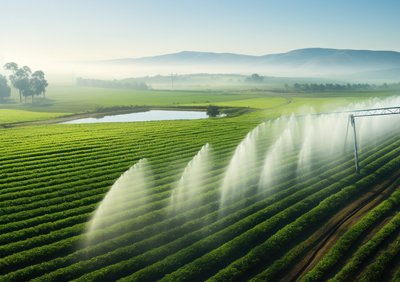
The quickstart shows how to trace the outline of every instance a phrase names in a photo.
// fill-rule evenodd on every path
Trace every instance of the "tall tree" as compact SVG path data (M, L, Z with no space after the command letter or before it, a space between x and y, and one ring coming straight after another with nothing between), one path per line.
M27 98L29 95L30 97L32 92L30 80L31 80L31 73L32 73L30 68L26 66L21 67L23 68L19 68L16 72L17 80L16 85L20 93L21 96L21 94L23 95L25 99L25 103L27 102Z
M48 85L48 83L46 79L45 78L45 74L43 71L39 70L33 73L30 81L31 85L31 89L33 90L32 99L33 102L33 95L39 95L43 94L43 97L45 97L46 88Z
M26 103L26 94L29 92L30 84L31 69L26 66L21 67L23 68L18 68L17 64L13 62L9 62L11 63L6 63L4 67L5 69L11 71L12 73L9 77L10 80L13 86L19 91L20 101L22 104L22 95L24 95L25 97L25 101Z
M39 70L32 73L32 70L28 66L24 66L19 68L17 64L13 62L4 64L4 68L12 72L9 78L12 84L19 92L20 97L20 101L22 104L22 96L24 96L26 104L27 97L31 96L33 101L35 95L42 95L42 93L44 98L45 96L46 89L48 85L47 79L46 81L45 77L45 73L43 71Z
M18 69L18 65L14 62L9 62L4 65L4 69L8 70L12 72L10 76L9 74L9 78L11 82L11 83L14 87L14 88L18 89L16 85L17 77L16 78L16 73ZM22 102L22 94L19 90L20 100L21 104Z
M11 90L9 86L8 85L6 77L0 74L0 100L9 97L11 94Z

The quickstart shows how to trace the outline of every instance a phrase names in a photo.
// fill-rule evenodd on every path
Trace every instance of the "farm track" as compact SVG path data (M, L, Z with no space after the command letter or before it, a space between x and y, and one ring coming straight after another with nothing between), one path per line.
M390 186L400 178L400 170L398 170L377 184L369 191L345 207L334 216L324 225L320 228L307 240L311 243L303 257L301 262L294 267L290 272L280 280L284 282L289 282L299 281L303 275L315 266L323 255L332 247L343 234L347 230L369 211L375 207L388 197L393 191L400 186L396 185ZM367 236L373 236L374 232L370 232Z

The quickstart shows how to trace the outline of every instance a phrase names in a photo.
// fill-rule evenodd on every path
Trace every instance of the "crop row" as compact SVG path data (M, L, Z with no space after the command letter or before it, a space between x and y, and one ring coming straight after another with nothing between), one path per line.
M138 139L151 141L157 139L164 132L168 132L168 136L172 139L185 139L191 136L199 136L206 137L209 133L212 137L216 131L221 132L234 128L236 133L241 132L246 133L251 127L257 125L253 122L246 123L226 122L223 124L214 123L203 128L199 126L187 126L192 123L181 123L182 129L180 131L180 125L176 123L167 126L163 123L158 125L154 124L143 125L136 124L135 127L123 125L114 126L107 131L105 126L100 126L99 130L92 126L86 126L86 130L81 130L72 129L68 137L62 136L61 132L67 127L53 126L49 129L41 128L28 129L29 134L27 136L13 135L8 131L5 137L14 141L12 146L12 150L7 150L7 146L3 147L1 153L0 161L19 159L28 160L37 157L41 159L45 159L47 155L58 154L61 145L67 149L73 151L76 146L80 147L83 144L98 146L102 144L102 141L111 141L107 144L112 144L116 136L129 139L133 142ZM37 133L44 129L48 131L48 138L44 138ZM47 144L51 145L51 150L40 149ZM29 140L28 139L36 142L30 142L30 147L26 147L25 140ZM20 146L14 142L22 139ZM142 125L142 130L137 129ZM22 153L28 148L27 153ZM96 139L92 138L96 135Z
M89 189L89 191L88 191L84 193L79 194L75 195L74 193L74 198L69 199L63 198L61 199L66 200L69 202L72 202L70 201L76 198L80 199L86 194L88 194L86 193L91 191ZM47 200L47 204L51 204L51 201L49 200ZM90 197L91 193L89 195ZM1 239L1 235L0 237ZM212 182L212 179L211 180ZM4 229L3 230L4 232Z
M382 244L391 236L400 229L400 213L397 213L390 222L386 224L383 228L376 233L374 237L369 240L366 244L360 247L351 258L349 262L335 275L332 281L343 281L350 280L352 276L356 273L363 263L365 263L368 258L373 255ZM399 194L400 190L395 193ZM391 198L395 196L393 194Z
M194 231L158 248L145 252L118 264L108 266L81 278L84 279L99 279L108 278L122 275L127 271L131 272L135 270L139 270L147 265L151 264L158 261L164 257L169 257L171 260L176 262L175 256L183 253L191 256L203 253L224 241L239 235L247 229L258 224L279 212L286 207L291 206L306 195L312 192L305 189L301 192L287 191L286 196L279 200L275 197L270 197L268 202L261 201L264 207L261 210L255 211L245 217L236 218L235 221L229 221L230 224L224 224L225 228L214 230L215 226L227 221L233 217L237 217L237 213L233 212L223 219L205 227L200 230ZM155 263L154 268L158 269L159 264ZM231 210L233 211L237 209L237 205ZM183 259L179 259L179 262L183 263ZM198 252L193 252L194 247ZM106 277L101 276L106 272ZM121 268L126 270L121 272ZM247 210L242 208L240 211ZM204 237L207 239L202 239Z
M83 176L77 171L75 175L62 173L54 180L54 175L49 177L41 177L37 180L39 185L46 181L46 187L44 188L38 189L37 185L33 184L27 185L23 191L19 186L16 192L14 188L10 193L1 195L0 198L3 201L7 200L7 206L13 202L8 201L13 198L18 198L20 202L22 197L29 197L32 201L32 196L40 193L42 198L47 191L51 193L54 192L54 188L58 190L64 190L58 185L67 182L71 187L74 181L81 181L85 179L93 179L93 174L96 173L97 175L104 176L104 171L111 173L115 172L120 174L122 170L127 168L127 164L125 163L120 164L116 161L113 162L105 160L103 166L95 166L96 168L91 170L87 170L88 174ZM188 147L187 150L180 153L180 158L179 162L175 161L175 167L179 168L193 155L193 151L197 149L198 151L198 146L191 147ZM155 173L159 173L157 170L163 169L163 160L165 163L165 159L156 161L152 161L152 167L154 167ZM159 155L159 157L166 158L172 158L175 152L170 152L165 155ZM163 177L163 174L171 175L171 171L165 171L165 172L157 174L157 178ZM220 157L226 156L229 152L227 149ZM30 188L35 188L35 191L26 191ZM55 188L51 186L58 184ZM61 191L61 193L65 193L65 191Z
M390 271L389 267L393 260L395 260L398 256L400 252L400 239L398 236L388 247L387 249L382 252L376 257L372 263L368 265L358 278L358 281L364 282L371 281L378 281L382 280L387 277L388 272ZM394 274L396 275L392 281L397 282L398 274Z
M279 224L279 220L273 217L264 217L259 213L255 213L242 222L238 222L221 232L205 238L192 245L188 248L171 255L165 259L146 268L129 277L133 279L159 279L162 274L160 271L168 271L173 267L178 267L183 264L188 260L192 260L196 256L209 252L215 247L225 240L232 238L238 238L237 236L250 228L244 223L248 224L254 220L262 220L256 223L257 227L264 224L266 219L274 224ZM143 259L148 259L151 257L149 253L145 253L140 256L113 266L106 267L98 271L81 277L83 279L106 279L115 275L119 275L123 272L129 271L133 272L135 264L139 263ZM308 207L298 205L297 208L292 208L294 203L298 201L296 193L287 197L283 201L294 201L289 204L292 214L289 212L283 215L295 217L296 212L302 212L300 210ZM243 248L246 248L247 244L239 244L234 251L228 254L225 252L223 261L228 260L233 256L237 255L237 253L241 253ZM316 203L325 196L321 190L318 196L313 197ZM279 207L282 203L276 202L272 205L267 207L267 210ZM212 263L217 261L222 262L214 257L209 257L205 260ZM245 240L250 240L247 232L240 236ZM313 187L316 191L328 183L322 183L322 185ZM265 236L265 230L259 232L260 238ZM240 227L242 223L243 230ZM182 275L186 277L186 273ZM194 275L198 278L202 277ZM145 273L151 276L146 276Z
M59 194L55 192L51 193L56 195L52 198L56 199L55 200L59 199L62 201L68 200L68 202L76 198L80 199L86 194L91 195L91 191L90 187L92 182L86 182L81 181L78 183L68 183L63 187L71 187L71 193L66 188L67 192L66 194L64 189L59 192ZM38 205L43 208L47 205L50 205L52 202L50 197L46 200L43 195L39 195L37 200L44 199L43 204L39 202L35 201L31 204L33 207ZM92 184L92 186L97 187L104 187L110 185L113 178L108 175L104 177L106 182L101 186L102 182L98 183ZM81 190L82 196L80 193L76 194L79 190L74 189L77 184L85 186L85 190ZM160 179L161 181L166 182L171 181L171 174L174 179L176 172L172 171L166 180ZM19 214L13 214L7 219L10 221L14 221L19 218ZM30 207L25 205L24 208L25 212L27 212L27 208ZM10 212L17 212L11 208L10 208ZM97 181L100 181L102 179L97 178ZM115 174L115 179L118 175L120 174ZM8 211L4 208L4 212ZM30 217L32 217L32 213L30 213ZM3 221L6 219L3 217ZM49 211L45 212L48 213Z
M259 274L254 277L251 281L271 281L275 280L283 273L289 268L295 265L298 260L301 260L304 253L309 245L310 244L306 241L298 244L293 248L286 252L284 256L280 258L275 260L272 264Z
M44 207L45 206L51 204L51 195L55 195L52 197L54 198L62 196L64 198L60 198L64 201L66 200L70 201L72 199L67 199L68 195L68 194L72 194L75 190L73 185L78 183L71 182L73 183L68 183L68 186L72 188L71 193L67 189L63 189L58 192L51 192L50 196L49 194L39 195L37 199L31 195L30 200L34 203L26 205L23 206L24 211L28 209L30 205L33 207L38 206ZM9 209L4 209L5 214L10 209L10 213L15 213L17 211L11 207L7 208ZM16 205L22 204L21 203L21 198L17 200L15 201L17 201ZM80 195L75 193L74 195L68 197L80 197ZM85 193L89 193L88 189L89 187L85 186ZM40 202L36 201L41 199L44 199L45 201L43 204L39 201ZM172 171L172 174L169 170L169 175L175 175L174 171ZM12 205L12 201L8 201L7 204ZM161 173L158 173L159 178L160 177ZM80 181L79 184L85 184ZM15 220L15 216L11 220ZM97 178L98 181L101 180Z
M400 163L399 157L387 162L387 158L381 158L375 161L374 165L380 167L375 173L367 176L337 193L333 194L325 199L316 207L298 218L294 222L289 224L270 237L263 243L257 246L244 256L219 272L211 279L217 281L224 280L239 279L253 271L265 263L265 256L272 256L289 245L294 243L301 233L307 232L327 218L350 199L371 185L384 175L396 168ZM207 256L204 256L194 264L189 264L179 270L174 274L166 277L172 280L181 276L183 272L185 277L191 277L205 273L209 274L219 268L211 262L214 262L213 256L218 254L209 253ZM221 252L227 254L227 246L223 246ZM249 242L243 237L244 242L241 242L241 246L245 245Z
M15 244L11 244L11 245L6 246L10 248L10 252L14 252L16 251L15 247L16 245ZM147 223L152 222L149 217L151 214L147 215L142 221ZM38 242L34 238L30 238L29 241L32 244L37 244ZM159 213L155 216L152 217L158 219L159 219L162 217L163 213L157 212ZM46 241L45 235L41 236L43 242L47 242ZM39 233L43 231L39 226L37 228ZM60 230L59 233L63 235L65 231L64 230ZM51 233L51 238L55 238L55 233ZM27 246L26 243L21 242L22 244L22 246L26 247ZM160 206L160 204L158 204L160 208L161 207L165 205L163 202ZM216 196L217 193L214 192L214 196L212 197L216 198L217 194ZM50 228L51 228L55 225L50 224ZM68 223L70 221L63 221L63 223L66 222ZM31 229L35 231L37 230L33 229ZM207 198L204 199L207 200ZM124 225L126 225L125 222Z
M73 148L69 150L63 145L62 149L55 150L53 153L58 156L55 159L51 154L43 155L44 160L47 160L50 156L52 160L61 160L66 163L73 161L77 157L84 157L88 151L95 153L105 153L104 149L111 152L116 148L123 146L125 150L134 152L137 151L143 151L154 143L154 139L148 137L146 138L137 139L136 135L134 139L127 137L129 138L122 138L105 143L99 140L96 140L96 146L92 145L75 143ZM24 158L22 163L19 159L14 158L10 156L12 162L7 166L12 169L14 168L14 163L18 161L18 164L25 163L29 166L30 170L43 165L43 159L30 161L30 158ZM188 140L192 141L193 136L190 135L185 138L183 137L176 139L172 136L166 140L158 140L157 143L160 146L165 146L177 143L176 141L179 140L178 144L179 143L184 143L188 141ZM7 167L3 160L1 168L2 172L6 171ZM221 133L225 135L229 132L224 129ZM135 146L126 146L132 143L136 141ZM65 149L68 153L62 153ZM240 136L235 135L236 138Z
M148 158L152 158L158 156L163 156L165 159L169 156L175 156L182 153L181 148L164 148L160 150L156 147L153 148L149 148L141 152L141 155ZM129 150L127 151L126 147L129 147L128 143L121 147L117 147L117 150L103 150L104 153L106 153L106 159L102 161L105 162L104 165L107 165L106 161L111 157L117 156L120 160L130 161L125 158L130 155ZM30 183L33 183L46 178L42 176L38 179L26 175L22 178L15 179L21 185L26 185ZM90 164L95 165L97 164L97 167L101 168L102 164L101 162L96 162L97 160L93 157L97 156L96 152L89 152L88 154L91 158L89 162ZM75 175L68 172L71 172L63 167L58 167L60 172L56 176L61 177L64 175ZM203 144L199 143L200 144L192 144L189 146L185 146L186 149L199 148L198 146ZM70 166L70 169L77 174L79 172L76 167ZM2 185L3 195L6 191L7 185ZM8 179L7 183L9 184L8 186L12 187L12 179ZM76 158L75 161L80 160L84 166L85 164L84 160ZM63 163L56 159L54 164L58 164ZM229 141L225 144L229 147ZM18 166L23 167L24 165L23 163ZM50 174L49 175L54 177L54 174ZM51 166L52 162L47 165ZM29 181L24 182L24 179ZM22 188L17 189L22 191ZM235 140L230 143L233 144ZM164 146L163 144L161 148Z
M319 281L342 259L344 255L348 253L350 247L368 230L375 224L400 204L400 190L394 193L391 197L383 202L372 210L342 236L324 257L319 261L317 265L302 278L302 281ZM394 227L398 227L400 224L398 220ZM371 250L367 250L367 252Z
M147 153L143 156L149 157L163 155L164 153L167 155L175 155L181 151L183 143L190 143L190 146L197 146L194 144L192 139L187 140L184 142L180 139L178 143L173 139L169 139L168 143L157 144L157 150L153 150L155 145L148 147L148 150L142 149L141 154ZM131 151L131 147L137 146L137 144L127 143L126 139L122 145L113 147L105 149L104 147L101 152L104 156L108 157L113 154L117 155L126 159L126 155ZM90 151L83 153L91 158L88 159L95 164L102 163L97 161L97 157L101 157L101 154L98 156L99 152L91 152ZM46 165L52 166L60 164L66 160L64 159L59 159L49 158L55 162ZM235 138L231 138L231 142L224 140L224 145L229 147L229 143L233 145L236 141ZM71 158L74 158L74 162L79 161L83 166L82 159L75 159L78 157L76 155L72 155ZM63 167L59 167L59 173L65 173ZM25 163L19 163L19 167L22 168L24 167ZM28 167L31 168L32 164L27 164ZM31 176L30 180L35 180L35 178ZM217 146L217 141L212 143ZM21 185L21 179L18 179ZM187 148L186 144L183 148ZM29 174L29 169L26 173ZM4 190L4 186L2 190ZM7 179L10 180L10 178ZM4 193L4 191L1 192Z

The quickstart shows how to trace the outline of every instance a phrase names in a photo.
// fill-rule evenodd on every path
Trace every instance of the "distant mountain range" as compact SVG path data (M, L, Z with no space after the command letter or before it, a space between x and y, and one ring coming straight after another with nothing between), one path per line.
M126 66L149 67L167 69L174 73L178 71L187 73L210 72L248 73L257 72L267 75L293 75L297 76L318 75L359 75L363 73L375 76L384 76L392 70L396 70L394 75L396 79L400 65L400 52L388 51L355 50L339 49L314 48L308 48L304 49L299 49L284 53L263 55L259 56L245 55L230 53L221 53L186 51L172 54L138 58L132 58L118 59L98 62L96 63Z

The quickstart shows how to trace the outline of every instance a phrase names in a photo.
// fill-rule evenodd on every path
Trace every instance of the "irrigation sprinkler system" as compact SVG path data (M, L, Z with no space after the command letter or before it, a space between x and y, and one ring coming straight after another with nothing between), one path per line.
M347 111L350 113L349 118L350 123L353 129L354 143L355 168L357 174L360 174L360 169L358 151L358 144L357 140L356 123L355 118L363 117L367 117L378 116L387 115L400 114L400 107L388 107L386 108L380 108L370 109L351 111Z
M355 169L357 174L360 174L360 169L358 151L357 133L356 126L356 118L365 117L381 116L388 115L400 114L400 107L385 107L383 108L377 108L358 110L354 110L335 112L329 112L314 114L316 116L336 114L338 115L343 114L349 114L348 116L349 122L353 128L354 144ZM347 140L347 131L345 139Z

